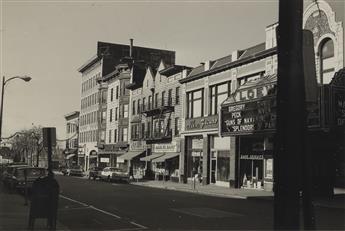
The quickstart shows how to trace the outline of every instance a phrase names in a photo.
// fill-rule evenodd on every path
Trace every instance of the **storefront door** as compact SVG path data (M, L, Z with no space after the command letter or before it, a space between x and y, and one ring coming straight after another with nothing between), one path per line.
M217 151L211 151L211 156L210 173L210 183L216 183L217 169Z

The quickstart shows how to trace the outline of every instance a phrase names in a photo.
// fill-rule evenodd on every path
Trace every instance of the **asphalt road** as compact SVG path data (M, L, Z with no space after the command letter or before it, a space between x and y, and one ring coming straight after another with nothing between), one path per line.
M270 230L273 226L273 202L266 200L251 200L222 198L190 193L138 186L127 184L117 184L98 181L91 181L77 177L57 176L60 185L61 195L59 202L58 221L71 230L132 230L155 229L172 229L177 230L190 229L227 230L233 229L240 230L257 230L261 229ZM335 229L344 230L344 209L316 208L317 228L326 230Z

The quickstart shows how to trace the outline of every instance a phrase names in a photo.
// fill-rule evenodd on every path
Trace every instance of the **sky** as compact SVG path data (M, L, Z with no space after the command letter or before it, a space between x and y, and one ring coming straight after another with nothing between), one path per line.
M19 130L28 129L34 126L57 127L57 135L59 139L65 138L65 121L64 116L70 112L80 110L81 74L76 70L95 54L97 41L128 44L130 38L134 38L134 46L149 47L176 51L176 64L196 66L201 62L218 58L228 55L236 49L243 49L265 41L265 27L278 21L278 0L230 1L87 1L58 1L48 0L34 1L0 0L1 14L1 59L0 66L1 76L10 77L20 75L29 75L33 79L29 82L14 80L6 84L4 100L3 127L3 137L9 136ZM334 1L335 7L339 8L338 3L342 1ZM344 15L343 7L340 11Z

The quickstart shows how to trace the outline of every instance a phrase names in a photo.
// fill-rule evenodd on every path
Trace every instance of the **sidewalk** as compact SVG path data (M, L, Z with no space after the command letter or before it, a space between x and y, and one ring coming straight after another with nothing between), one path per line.
M193 184L189 183L189 184L176 183L168 181L144 181L142 182L131 182L131 184L140 186L149 187L159 188L168 190L172 190L181 191L200 194L219 197L239 199L246 199L269 200L274 200L274 193L269 191L248 189L236 189L227 187L223 187L214 185L202 185L197 183L194 190ZM314 202L314 206L331 208L344 209L345 211L345 189L334 189L335 194L334 198L330 200L326 199L318 199Z
M0 230L8 231L9 230L27 230L28 224L28 220L30 205L24 205L25 201L23 196L16 193L9 193L3 186L0 182ZM36 219L35 224L35 230L47 230L46 223L46 219ZM56 230L69 230L57 221L57 225Z

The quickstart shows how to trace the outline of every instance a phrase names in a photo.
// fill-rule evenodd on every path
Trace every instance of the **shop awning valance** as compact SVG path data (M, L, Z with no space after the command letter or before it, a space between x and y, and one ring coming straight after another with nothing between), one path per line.
M146 151L143 150L141 151L129 151L125 153L121 156L120 155L119 159L127 160L130 160L137 156L138 156Z
M67 159L67 160L73 157L74 156L76 155L74 154L70 154L66 156L65 159Z
M176 157L180 155L180 153L166 153L166 154L162 156L152 160L153 163L164 162L166 160Z
M139 161L150 161L159 157L160 157L164 155L164 153L154 153L150 155L139 159L141 160Z

